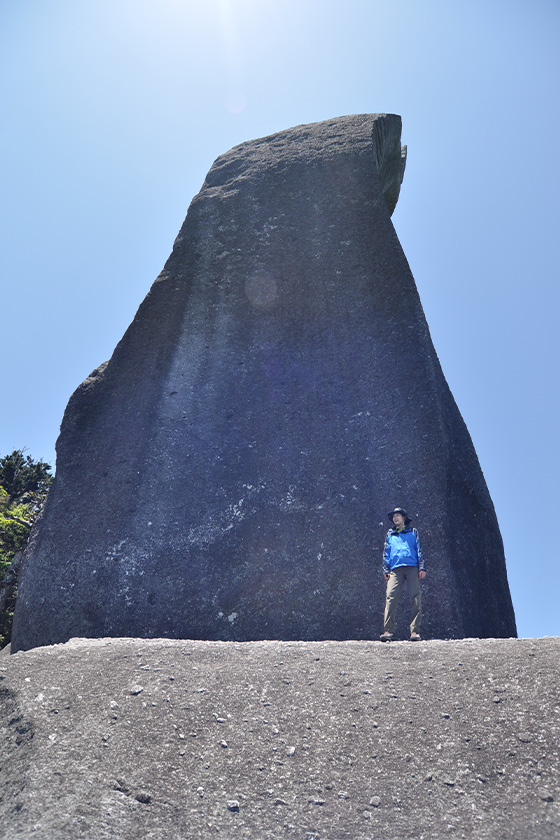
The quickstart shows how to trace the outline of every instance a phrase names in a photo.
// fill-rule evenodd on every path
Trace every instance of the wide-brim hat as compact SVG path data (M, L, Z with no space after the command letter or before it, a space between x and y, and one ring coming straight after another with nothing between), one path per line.
M405 525L409 525L412 520L408 516L405 510L401 507L397 507L387 514L390 522L393 523L393 517L395 513L399 513L403 516L405 521Z

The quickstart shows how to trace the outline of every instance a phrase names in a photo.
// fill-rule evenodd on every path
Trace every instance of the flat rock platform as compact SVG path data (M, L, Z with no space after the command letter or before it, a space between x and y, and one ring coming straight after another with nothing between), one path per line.
M74 639L68 643L0 657L0 835L11 840L40 840L226 838L309 840L369 840L373 838L475 838L479 840L556 840L560 834L560 639L475 639L417 642L215 642L113 638L96 640Z

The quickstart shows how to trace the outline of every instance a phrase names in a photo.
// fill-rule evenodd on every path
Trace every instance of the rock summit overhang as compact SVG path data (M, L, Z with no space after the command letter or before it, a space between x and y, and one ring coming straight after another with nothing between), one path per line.
M216 159L205 180L201 193L232 187L250 178L257 179L267 176L274 170L278 172L296 166L320 164L342 157L356 157L371 156L372 164L378 170L383 194L390 214L395 210L406 165L406 146L401 146L401 117L394 114L358 114L335 118L315 123L301 125L257 139L240 144Z

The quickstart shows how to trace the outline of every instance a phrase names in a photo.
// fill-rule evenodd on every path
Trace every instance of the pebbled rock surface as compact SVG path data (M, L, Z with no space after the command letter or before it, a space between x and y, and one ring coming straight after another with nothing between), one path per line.
M400 117L393 115L356 115L299 127L236 147L216 161L190 208L171 255L110 361L92 373L69 400L57 446L56 480L25 557L13 630L13 651L83 637L122 636L244 640L273 639L377 639L386 591L380 565L389 509L404 504L422 533L430 570L424 586L425 635L434 639L473 636L510 637L516 632L501 538L493 506L470 437L442 374L411 272L390 220L404 170ZM401 609L398 634L406 635L407 609Z
M473 640L383 643L377 642L263 642L241 643L122 639L80 640L0 658L0 834L12 840L116 839L175 840L179 837L311 840L356 840L448 837L487 840L556 840L560 831L560 691L557 678L560 638L532 640Z

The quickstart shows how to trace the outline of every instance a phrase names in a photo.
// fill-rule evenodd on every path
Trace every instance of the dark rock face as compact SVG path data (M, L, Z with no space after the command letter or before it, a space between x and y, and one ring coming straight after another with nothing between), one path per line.
M556 840L560 834L560 772L557 668L560 654L560 639L403 642L267 642L239 643L116 639L81 641L0 657L0 754L0 820L5 838L41 837L45 840L121 840L125 838L264 838L356 840L446 837L486 840Z
M424 586L425 633L428 637L513 636L516 632L501 539L494 510L468 433L444 379L411 274L390 219L404 170L399 116L359 115L297 128L239 146L216 161L191 206L168 261L109 362L93 372L69 400L58 441L56 482L25 559L14 626L13 650L64 641L74 636L138 636L236 640L376 638L380 630L385 587L380 568L388 509L404 504L422 533L430 570ZM402 604L398 632L406 633L408 609Z

